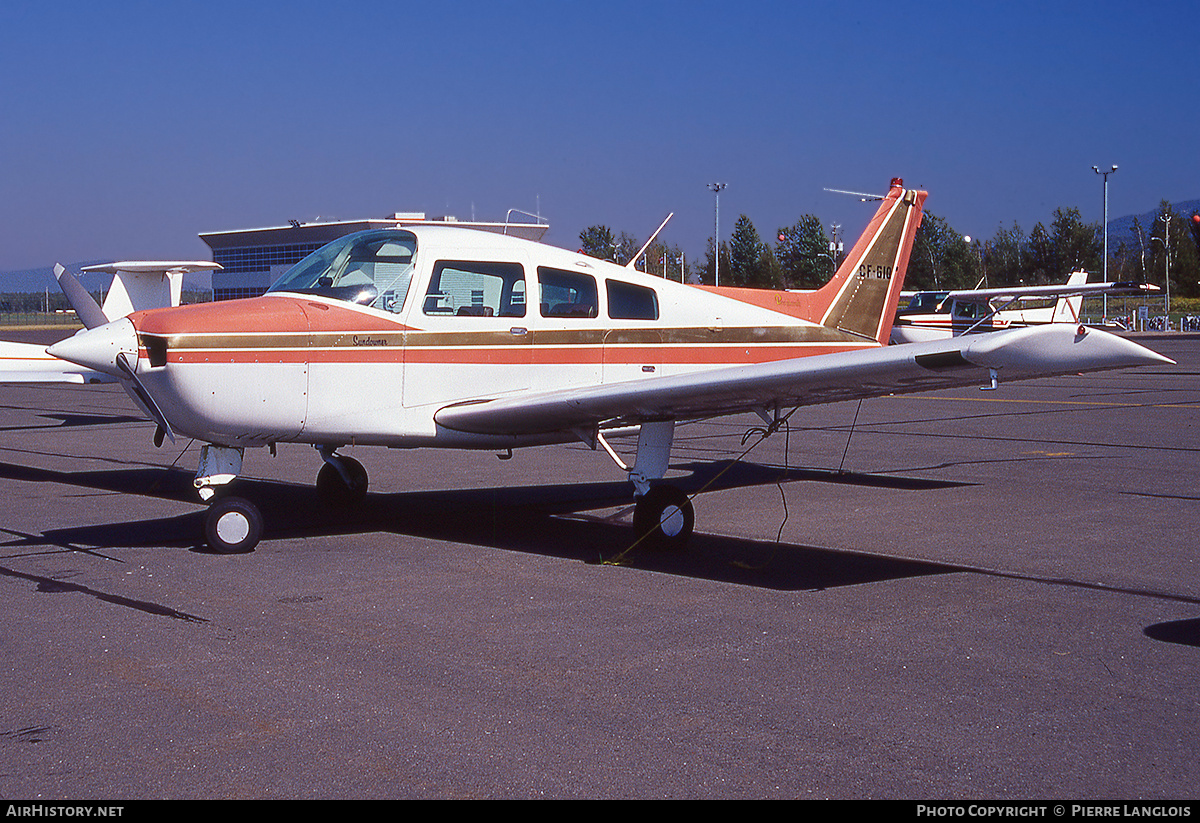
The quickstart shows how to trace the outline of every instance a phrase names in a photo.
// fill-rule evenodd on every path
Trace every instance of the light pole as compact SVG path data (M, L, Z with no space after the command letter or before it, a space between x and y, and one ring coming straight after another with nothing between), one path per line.
M1169 317L1170 287L1169 275L1170 257L1170 240L1169 235L1171 214L1168 212L1164 214L1164 238L1153 237L1152 240L1157 240L1164 243L1165 271L1165 312L1167 316L1168 331L1170 322Z
M726 183L709 183L708 188L714 192L715 198L714 223L714 285L719 287L719 194L726 187Z
M835 272L838 266L840 258L844 250L844 245L841 236L842 225L835 223L831 225L831 239L829 244L830 258L833 261Z
M1108 176L1117 170L1118 166L1113 164L1109 171L1101 171L1098 166L1093 166L1093 171L1103 177L1103 259L1102 263L1103 275L1103 283L1108 284L1107 268L1108 264L1108 199L1107 194ZM1103 310L1104 318L1107 319L1107 293L1103 300Z

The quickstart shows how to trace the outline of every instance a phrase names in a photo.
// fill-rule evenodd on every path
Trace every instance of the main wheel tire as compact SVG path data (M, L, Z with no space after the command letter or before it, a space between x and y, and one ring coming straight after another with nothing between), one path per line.
M687 495L674 486L666 485L654 487L637 501L633 521L637 538L655 547L676 549L681 548L686 544L694 528L694 508Z
M317 475L316 488L323 501L336 508L345 508L362 502L368 492L369 480L368 475L363 465L353 458L340 456L333 458L340 462L350 480L349 485L336 467L328 462L323 464Z
M263 519L257 507L246 499L235 497L225 497L216 499L208 509L205 519L205 532L206 542L213 551L219 554L247 553L253 551L260 540L263 532Z

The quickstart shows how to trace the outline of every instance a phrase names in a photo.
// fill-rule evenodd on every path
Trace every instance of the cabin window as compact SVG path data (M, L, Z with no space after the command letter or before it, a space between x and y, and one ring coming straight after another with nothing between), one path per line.
M589 275L539 266L538 273L540 292L540 308L542 317L594 318L598 316L598 293L595 279Z
M411 232L399 230L374 230L351 234L337 240L310 254L286 272L269 288L268 292L286 292L321 295L395 312L402 309L411 279L417 239Z
M953 305L953 316L970 319L974 319L980 315L979 306L974 303L955 301Z
M937 313L949 293L943 292L920 292L913 296L904 310L904 314L920 314Z
M524 268L518 263L459 261L437 261L425 298L423 311L427 315L524 317L526 312Z
M658 320L659 310L657 295L653 289L620 281L606 280L609 316L613 319Z

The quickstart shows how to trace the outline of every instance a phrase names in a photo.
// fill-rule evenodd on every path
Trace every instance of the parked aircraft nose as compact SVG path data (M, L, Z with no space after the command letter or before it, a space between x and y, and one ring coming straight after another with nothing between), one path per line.
M82 331L51 346L46 350L50 355L88 368L118 377L128 376L118 363L118 356L125 354L130 369L136 365L138 349L137 335L133 323L126 317L102 326Z

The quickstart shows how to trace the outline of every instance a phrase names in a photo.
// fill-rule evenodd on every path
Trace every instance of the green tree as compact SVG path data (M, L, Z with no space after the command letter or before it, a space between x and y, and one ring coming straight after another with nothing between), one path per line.
M640 250L641 246L641 242L631 235L621 230L616 241L617 248L615 254L615 259L617 263L623 266L628 264Z
M696 273L699 277L701 283L708 285L715 285L713 238L709 237L706 242L705 262ZM722 242L719 247L720 275L725 285L730 285L728 278L730 270L730 260L729 247L727 243Z
M972 288L978 280L979 257L971 248L961 233L954 230L944 218L926 212L915 237L904 286L909 289L942 291L958 288Z
M781 266L774 252L768 244L763 243L760 248L760 254L755 271L756 281L752 284L756 287L778 290L786 287L784 274Z
M1018 224L1014 222L1008 230L1001 224L993 238L984 248L984 258L985 272L989 285L996 286L1018 285L1024 277L1022 268L1027 238Z
M1053 241L1049 233L1040 221L1034 227L1030 234L1027 250L1026 260L1021 269L1024 275L1024 279L1027 284L1045 284L1055 277L1057 270L1057 256Z
M614 259L614 252L616 244L612 231L608 226L600 225L593 225L580 232L581 252L595 258L609 260Z
M758 270L763 244L755 227L746 214L741 214L735 223L729 246L730 262L727 285L742 286L757 286L759 278Z
M827 282L837 267L830 253L829 242L822 223L815 215L805 214L792 226L778 229L775 255L786 288L815 289Z
M676 281L686 281L686 273L682 270L686 261L682 251L677 245L668 246L656 240L649 245L635 266L637 270Z
M1162 200L1156 218L1151 228L1148 252L1148 282L1166 285L1165 281L1168 270L1170 277L1169 289L1172 297L1190 297L1200 295L1200 255L1192 238L1191 220L1178 214L1167 200Z
M1084 224L1078 209L1073 207L1055 209L1050 238L1054 248L1054 270L1050 273L1053 280L1064 280L1070 272L1080 269L1085 269L1092 272L1102 270L1103 242L1099 224Z

